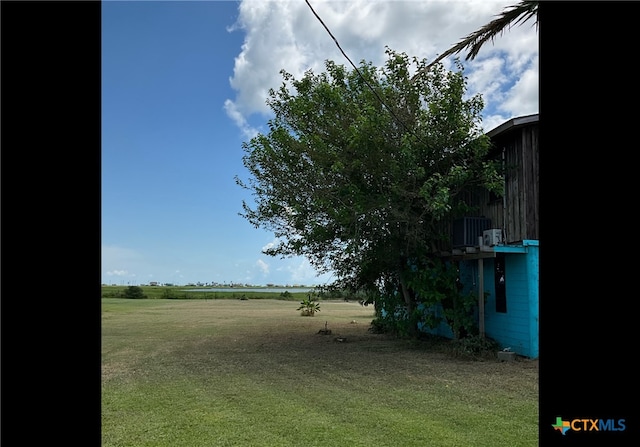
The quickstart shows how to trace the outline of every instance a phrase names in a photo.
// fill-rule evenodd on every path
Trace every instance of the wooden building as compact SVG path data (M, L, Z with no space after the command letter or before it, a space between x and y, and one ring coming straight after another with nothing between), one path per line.
M539 171L538 114L511 119L487 133L493 143L493 149L489 157L502 162L505 182L504 196L498 197L485 190L471 191L467 200L478 210L472 214L452 222L452 246L446 256L459 266L460 280L466 290L476 292L479 299L476 313L481 336L486 336L495 340L505 349L530 358L538 358L539 240ZM430 332L449 337L453 337L453 331L443 322L440 327ZM486 292L487 300L482 300Z
M492 228L498 228L502 230L503 242L507 244L539 239L539 160L538 137L538 114L511 119L486 134L492 139L494 147L492 154L493 158L502 160L505 177L505 186L504 197L500 198L485 191L481 196L478 204L479 214L491 220Z

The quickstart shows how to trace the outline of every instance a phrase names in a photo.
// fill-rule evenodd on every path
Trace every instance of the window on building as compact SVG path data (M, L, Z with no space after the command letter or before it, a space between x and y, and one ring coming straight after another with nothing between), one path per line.
M497 253L495 260L495 282L496 304L496 312L503 313L507 313L506 290L505 256L503 253Z

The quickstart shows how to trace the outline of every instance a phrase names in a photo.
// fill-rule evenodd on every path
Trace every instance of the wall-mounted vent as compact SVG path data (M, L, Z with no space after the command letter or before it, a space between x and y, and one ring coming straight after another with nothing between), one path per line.
M453 248L470 247L474 247L479 245L479 238L483 237L483 232L486 230L491 229L491 219L482 217L464 217L453 221L453 234L452 236Z

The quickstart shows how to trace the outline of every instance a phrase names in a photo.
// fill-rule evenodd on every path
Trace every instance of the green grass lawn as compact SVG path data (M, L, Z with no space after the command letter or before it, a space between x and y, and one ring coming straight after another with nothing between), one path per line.
M350 446L439 446L509 447L538 445L538 405L537 362L522 359L510 364L494 360L476 361L453 358L439 343L400 340L367 331L374 311L355 302L321 301L321 311L314 317L300 317L297 302L264 299L254 300L134 300L102 298L102 446L198 447L203 446ZM318 334L326 325L331 335Z

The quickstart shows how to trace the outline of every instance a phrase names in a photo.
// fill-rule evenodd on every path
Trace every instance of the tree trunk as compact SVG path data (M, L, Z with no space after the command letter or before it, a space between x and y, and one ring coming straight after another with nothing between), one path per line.
M417 338L418 332L417 322L414 317L415 303L415 294L406 284L404 279L401 275L400 280L400 284L403 297L406 305L409 318L409 324L408 329L409 335L413 338Z

